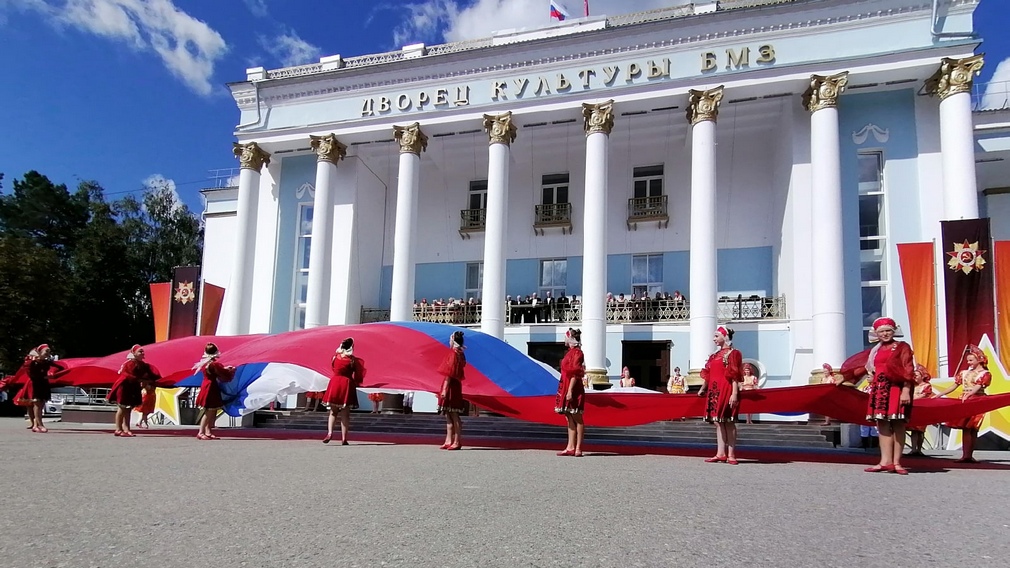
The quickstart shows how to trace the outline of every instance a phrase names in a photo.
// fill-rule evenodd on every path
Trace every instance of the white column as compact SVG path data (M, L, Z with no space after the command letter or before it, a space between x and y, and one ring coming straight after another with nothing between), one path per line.
M256 223L259 189L262 167L269 164L270 155L259 147L257 143L251 142L246 144L234 143L234 153L240 160L240 169L236 215L236 231L235 238L237 246L233 260L233 265L230 283L225 292L225 301L226 305L218 335L241 335L249 332L250 311L252 307L252 291L253 269L255 257Z
M688 118L692 125L692 148L689 274L690 344L689 358L691 374L697 376L714 349L712 337L717 325L717 296L718 292L717 269L716 219L716 123L723 90L722 86L706 91L690 90Z
M585 184L582 318L582 338L587 370L591 381L602 381L607 377L606 337L607 229L606 221L607 211L608 163L609 136L614 125L613 104L611 100L600 104L583 104L583 113L587 138Z
M310 328L327 325L328 321L333 237L334 198L336 191L334 184L338 162L346 155L346 146L340 143L332 133L325 136L310 136L310 142L317 155L317 166L313 207L313 215L307 288L305 328Z
M481 332L504 339L505 294L504 287L506 272L506 233L509 174L510 144L516 138L516 127L512 122L511 111L501 115L484 115L484 126L489 136L489 160L482 290Z
M420 129L419 122L405 127L394 126L394 135L400 146L400 151L394 240L390 314L391 321L412 321L413 315L415 268L413 249L415 239L420 166L420 153L426 149L427 138Z
M929 94L940 97L940 124L942 172L944 199L944 218L949 220L970 219L978 218L979 213L974 151L973 121L971 107L971 93L973 77L980 73L984 65L984 53L960 59L942 58L940 67L925 83L925 89Z
M844 269L839 125L837 105L839 96L846 86L848 71L830 76L812 75L810 87L804 96L804 105L811 113L811 211L814 227L811 235L812 263L810 269L812 288L812 321L814 362L818 365L828 363L837 369L844 360L846 352L845 331L845 286Z

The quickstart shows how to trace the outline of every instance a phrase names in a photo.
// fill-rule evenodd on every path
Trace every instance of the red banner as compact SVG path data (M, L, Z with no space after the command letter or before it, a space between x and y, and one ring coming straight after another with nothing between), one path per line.
M225 289L221 287L205 282L203 283L203 294L201 300L201 316L200 335L215 335L219 320L220 313L222 308Z
M915 353L915 360L926 367L932 377L938 376L938 344L936 282L934 264L934 243L909 243L897 245L904 290L909 319L909 337Z
M945 287L949 373L953 375L964 367L963 354L967 345L979 343L983 335L995 336L994 286L989 218L941 221L942 247L946 254Z
M169 315L171 304L171 283L165 282L163 283L154 283L150 284L150 289L156 342L162 342L168 340L169 330Z
M172 285L172 297L169 333L170 339L176 339L195 335L197 328L197 313L200 272L200 267L191 266L175 268L174 277Z
M994 245L993 261L994 265L996 294L997 342L997 352L1001 359L1010 355L1010 241L996 241Z

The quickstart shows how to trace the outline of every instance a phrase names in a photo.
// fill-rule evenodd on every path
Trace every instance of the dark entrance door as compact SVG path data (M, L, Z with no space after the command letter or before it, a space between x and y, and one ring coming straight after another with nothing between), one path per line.
M666 387L666 378L670 371L670 341L623 341L622 354L623 365L628 367L632 377L636 379L636 386L663 392Z
M555 369L560 371L560 363L567 349L563 343L545 342L528 342L528 355L532 358L548 365Z

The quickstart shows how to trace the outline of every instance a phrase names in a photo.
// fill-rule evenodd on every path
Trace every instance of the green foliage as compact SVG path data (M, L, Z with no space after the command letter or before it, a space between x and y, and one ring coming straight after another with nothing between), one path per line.
M100 184L83 181L72 194L64 185L57 185L34 170L14 182L11 194L0 194L0 307L0 369L12 373L29 349L40 343L50 343L62 357L99 356L128 348L134 343L147 343L154 340L149 288L151 282L170 281L175 266L201 263L203 232L199 218L178 202L173 190L165 184L147 187L140 201L131 196L109 203Z

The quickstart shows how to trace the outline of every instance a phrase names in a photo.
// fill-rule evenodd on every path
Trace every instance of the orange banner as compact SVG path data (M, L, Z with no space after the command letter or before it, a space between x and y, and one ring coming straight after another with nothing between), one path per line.
M1003 361L1007 361L1003 357L1010 356L1010 241L995 241L994 246L994 252L993 256L996 294L997 346L997 353Z
M155 342L162 342L168 340L172 287L171 281L163 283L154 283L150 284L150 288L155 332Z
M201 298L202 307L200 331L200 335L215 335L223 302L225 288L204 282L203 287L203 294Z
M933 243L909 243L897 245L904 291L909 317L909 334L916 361L926 367L932 377L937 377L939 361L938 348L936 284Z

